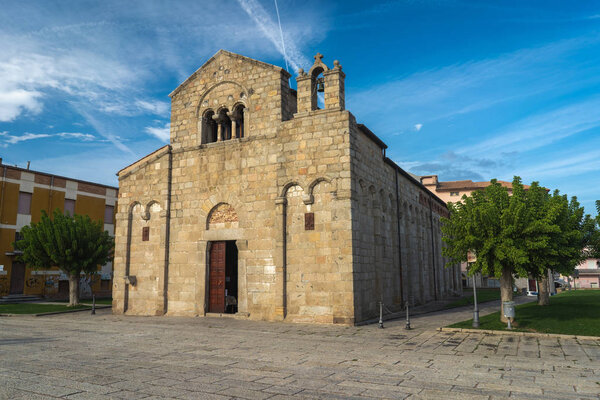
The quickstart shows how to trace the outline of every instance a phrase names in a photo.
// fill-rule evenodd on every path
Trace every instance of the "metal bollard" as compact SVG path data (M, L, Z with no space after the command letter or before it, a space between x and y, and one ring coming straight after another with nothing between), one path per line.
M380 308L379 326L380 329L382 329L384 328L383 323L383 303L381 302L379 302Z
M410 324L409 311L409 302L407 302L406 305L406 323L405 330L410 330L411 328Z
M93 301L92 306L91 315L95 315L96 314L95 307L95 295L93 295Z
M507 329L511 330L512 326L511 322L515 317L515 302L513 301L505 301L503 302L503 306L502 308L504 312L504 315L507 319L508 325Z
M472 324L473 328L479 328L479 310L477 301L476 282L476 274L474 274L473 277L473 287L474 303L473 318L473 322Z

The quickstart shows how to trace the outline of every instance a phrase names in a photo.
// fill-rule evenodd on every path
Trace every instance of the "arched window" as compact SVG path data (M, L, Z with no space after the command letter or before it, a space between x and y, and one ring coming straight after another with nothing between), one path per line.
M217 123L214 119L215 112L211 110L209 110L204 113L202 120L202 143L211 143L217 141L217 129L218 131Z
M240 104L235 107L232 117L235 122L235 138L243 138L244 136L244 113L245 109L244 105Z
M316 110L320 109L324 102L324 98L322 93L324 92L324 78L323 74L324 70L322 67L317 67L312 70L311 85L311 109Z

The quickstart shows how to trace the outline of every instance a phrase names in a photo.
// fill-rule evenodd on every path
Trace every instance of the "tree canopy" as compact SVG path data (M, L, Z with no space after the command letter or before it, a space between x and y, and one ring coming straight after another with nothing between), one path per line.
M569 201L566 195L562 195L556 190L551 196L547 190L534 181L526 191L519 177L514 177L512 184L512 196L507 189L494 179L485 189L473 192L471 197L463 196L462 201L448 204L451 213L449 218L444 218L442 227L443 239L447 246L443 248L443 254L449 258L448 265L467 261L467 254L470 250L476 254L476 261L471 264L469 271L471 275L478 272L501 279L502 300L512 300L512 276L527 277L531 275L546 280L548 268L568 275L585 256L584 250L596 227L591 225L591 218L585 215L575 196Z
M523 187L520 180L516 179L513 183L513 195L509 196L508 190L495 180L485 189L473 192L471 196L463 196L462 202L448 203L451 214L449 218L443 218L442 224L443 239L447 246L442 249L444 256L449 258L448 265L467 261L467 253L472 250L476 255L476 261L470 265L469 273L473 274L477 272L496 277L500 277L504 268L509 267L515 271L525 274L528 261L526 246L524 240L524 231L527 225L526 201Z
M112 259L114 244L114 240L103 228L102 221L92 221L88 215L64 215L60 210L56 209L51 217L43 210L40 222L31 224L21 229L22 239L14 244L15 249L23 253L18 257L30 267L36 269L47 269L55 266L70 276L70 305L78 304L78 290L72 285L78 285L80 273L92 273L97 271L98 265L103 265Z

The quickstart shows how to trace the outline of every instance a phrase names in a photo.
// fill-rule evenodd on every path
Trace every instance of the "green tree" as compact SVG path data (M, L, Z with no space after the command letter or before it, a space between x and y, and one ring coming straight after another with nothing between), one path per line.
M567 276L572 274L575 268L586 256L587 252L586 248L594 228L591 217L584 214L584 210L574 196L570 201L557 190L551 195L535 181L526 193L530 222L526 231L530 262L527 269L528 273L538 279L538 305L549 305L549 285L554 283L549 281L548 271L555 271Z
M60 210L56 209L51 218L43 210L40 222L23 227L21 231L22 239L14 244L15 249L21 251L20 259L30 267L36 269L46 269L56 266L63 272L69 276L69 306L79 305L79 281L81 272L88 273L93 273L97 271L98 265L102 265L112 259L114 244L113 238L104 229L101 221L92 221L89 216L76 215L72 216L63 214Z
M512 187L513 192L511 197L508 190L494 179L487 188L472 193L471 197L463 196L462 202L448 203L451 218L444 218L442 227L443 239L446 244L442 251L444 256L449 258L448 266L467 261L467 254L470 250L476 254L476 261L470 265L469 274L480 273L500 278L501 301L510 301L513 297L513 274L527 275L528 255L525 231L528 225L527 203L523 186L519 178L515 177ZM506 322L503 311L500 319Z
M593 229L591 229L591 232L588 232L589 238L589 257L600 258L600 200L596 200L596 206L597 214L595 219L592 219L591 224L593 225Z
M494 180L483 190L474 192L471 197L463 196L462 202L448 204L451 212L450 218L444 219L442 227L443 239L447 245L442 253L450 259L448 265L466 261L468 251L475 251L477 258L469 270L470 275L479 272L500 279L502 301L512 300L513 276L525 277L534 276L539 282L539 293L538 304L544 305L549 303L548 284L548 269L570 276L578 263L587 256L588 245L600 235L594 222L589 215L584 216L584 210L574 196L570 201L557 190L551 195L535 181L526 192L519 177L514 177L511 197L507 189ZM500 320L505 321L502 311Z

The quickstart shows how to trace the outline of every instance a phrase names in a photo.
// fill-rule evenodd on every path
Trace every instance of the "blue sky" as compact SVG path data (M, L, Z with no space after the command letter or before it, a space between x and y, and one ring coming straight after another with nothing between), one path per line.
M389 145L388 156L416 175L438 174L441 180L497 178L510 181L517 174L527 183L537 179L544 186L578 197L589 213L595 213L593 203L600 195L600 2L527 1L414 1L380 2L278 0L289 71L310 67L313 55L319 50L329 65L338 58L346 74L346 105L359 122L366 124ZM24 166L29 159L33 169L114 185L116 171L168 142L169 93L221 48L285 67L274 2L254 0L194 1L42 1L4 1L0 15L0 155L6 163Z

